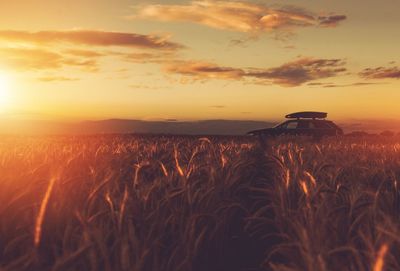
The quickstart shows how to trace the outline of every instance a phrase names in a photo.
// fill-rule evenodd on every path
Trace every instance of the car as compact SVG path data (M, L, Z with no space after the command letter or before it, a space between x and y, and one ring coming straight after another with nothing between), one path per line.
M324 136L330 136L343 135L343 130L338 126L330 120L326 120L327 116L327 112L321 112L305 111L303 112L298 112L290 114L285 116L288 120L277 125L271 128L262 129L258 130L254 130L247 133L248 135L259 136L269 136L292 135L296 135L311 136L315 138L320 138Z

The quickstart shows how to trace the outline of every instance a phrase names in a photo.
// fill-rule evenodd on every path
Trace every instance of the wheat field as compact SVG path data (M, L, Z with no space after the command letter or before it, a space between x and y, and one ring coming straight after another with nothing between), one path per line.
M315 142L306 138L279 138L261 142L251 137L218 137L99 135L95 136L1 137L0 145L0 270L103 270L107 271L128 270L198 271L249 270L308 270L312 271L337 270L400 270L400 197L398 180L400 176L400 137L332 138Z

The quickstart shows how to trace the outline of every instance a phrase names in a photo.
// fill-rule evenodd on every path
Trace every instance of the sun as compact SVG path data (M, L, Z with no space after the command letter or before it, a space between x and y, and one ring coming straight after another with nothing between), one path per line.
M0 106L3 108L0 108L0 110L4 108L8 103L9 102L10 90L10 83L9 79L5 74L0 72Z

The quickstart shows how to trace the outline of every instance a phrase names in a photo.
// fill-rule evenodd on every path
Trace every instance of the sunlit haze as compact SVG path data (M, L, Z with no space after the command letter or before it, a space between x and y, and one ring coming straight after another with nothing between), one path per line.
M5 109L10 101L10 90L11 92L9 80L5 74L0 72L0 112L5 110Z

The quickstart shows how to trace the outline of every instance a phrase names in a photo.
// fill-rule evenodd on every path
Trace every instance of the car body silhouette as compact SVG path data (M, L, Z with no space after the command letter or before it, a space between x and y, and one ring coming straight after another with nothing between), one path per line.
M304 112L298 112L290 114L285 116L288 120L275 126L271 128L262 129L258 130L254 130L247 133L248 135L259 136L271 136L290 135L311 136L317 138L325 136L330 136L343 135L343 130L331 121L327 120L326 121L327 113L323 112L318 112L306 111Z

